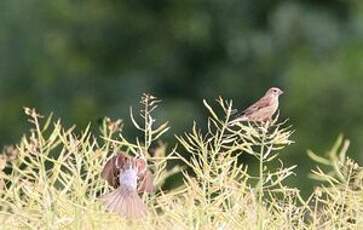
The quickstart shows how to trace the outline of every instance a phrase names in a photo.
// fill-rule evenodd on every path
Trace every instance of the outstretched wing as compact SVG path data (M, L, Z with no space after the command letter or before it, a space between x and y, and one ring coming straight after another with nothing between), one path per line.
M154 191L153 178L152 172L148 169L147 168L146 161L142 159L136 159L135 161L138 169L139 184L138 189L139 192L152 192Z
M143 176L141 178L140 176L140 181L138 189L139 192L149 192L147 193L153 192L155 188L154 189L153 180L153 176L150 170L146 170Z
M112 187L117 187L117 171L115 165L115 161L116 163L117 156L115 156L108 160L103 169L101 175L101 177L107 181Z
M112 187L116 188L119 186L118 177L120 172L120 168L122 168L127 158L122 154L118 154L107 161L101 173L101 177L107 181Z
M154 192L153 177L152 173L149 169L148 171L145 160L141 159L132 159L122 154L118 154L107 161L101 173L101 177L107 181L111 186L115 188L119 187L119 182L118 180L121 168L126 167L126 163L130 160L134 163L137 168L139 180L138 192Z

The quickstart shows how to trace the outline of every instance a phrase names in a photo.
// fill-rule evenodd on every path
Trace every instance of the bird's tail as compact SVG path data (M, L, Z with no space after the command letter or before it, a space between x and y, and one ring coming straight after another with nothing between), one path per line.
M248 121L248 118L247 117L243 115L244 116L241 116L229 122L228 126L233 126L241 122Z
M120 187L115 190L103 196L102 200L105 206L108 211L116 213L125 218L132 219L137 219L142 218L146 216L147 212L146 206L142 200L139 196L136 190L131 190L124 187Z

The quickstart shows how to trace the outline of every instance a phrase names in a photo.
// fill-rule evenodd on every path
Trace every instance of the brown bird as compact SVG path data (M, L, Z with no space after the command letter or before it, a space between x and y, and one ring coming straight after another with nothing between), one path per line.
M145 160L134 157L130 157L122 153L121 153L108 160L103 169L101 175L115 190L103 196L102 200L105 206L108 211L117 213L125 218L133 219L145 217L147 213L146 206L140 197L138 193L151 192L154 190L153 180L153 176L150 170L147 169Z
M247 121L258 122L262 122L271 121L274 114L277 110L279 105L279 96L284 93L283 92L282 90L276 87L271 87L265 94L265 95L256 102L243 111L242 112L238 117L230 122L230 126L240 122Z

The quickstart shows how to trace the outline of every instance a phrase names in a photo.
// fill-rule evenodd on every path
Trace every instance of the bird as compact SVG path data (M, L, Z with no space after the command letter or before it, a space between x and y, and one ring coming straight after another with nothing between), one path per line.
M279 105L279 96L283 94L283 91L277 87L270 87L272 88L268 89L264 96L241 112L236 118L231 121L230 121L229 125L232 126L238 123L246 121L255 122L264 122L271 121L273 116L277 110Z
M145 160L137 157L132 157L123 153L119 153L107 161L101 173L101 177L106 180L108 184L115 189L101 198L106 208L106 210L117 214L127 219L137 219L144 218L147 214L147 209L145 204L138 194L146 192L150 193L154 191L153 176L151 172L147 167Z

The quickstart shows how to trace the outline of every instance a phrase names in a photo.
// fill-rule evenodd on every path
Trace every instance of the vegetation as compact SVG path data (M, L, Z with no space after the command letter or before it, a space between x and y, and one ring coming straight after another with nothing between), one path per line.
M61 118L64 126L77 125L75 132L79 133L92 121L91 131L95 136L104 116L114 119L128 116L128 108L142 92L150 92L165 100L162 108L153 116L158 119L171 121L171 130L163 136L163 140L171 145L175 144L174 134L180 135L195 120L203 130L207 128L204 120L207 115L200 102L203 98L216 98L220 95L233 100L235 108L242 109L253 102L271 86L279 86L285 93L281 100L281 121L289 117L297 131L293 137L295 144L285 149L280 158L288 165L298 164L297 176L288 178L290 184L301 188L305 198L310 194L316 184L306 178L313 165L304 152L308 146L321 152L331 146L331 142L341 131L352 139L352 156L363 164L363 143L363 103L361 99L363 80L362 58L363 54L363 1L359 0L242 0L217 1L213 0L172 1L168 0L138 1L92 0L86 1L54 0L0 0L0 52L3 56L0 61L0 146L16 143L29 126L24 122L23 106L35 107L44 114L52 113ZM124 122L123 134L129 139L140 133L129 122ZM244 163L250 165L251 169L259 167L252 158L243 158Z
M218 107L214 108L205 100L204 105L210 114L207 123L207 129L203 132L195 122L190 132L176 137L180 145L170 149L160 142L161 136L168 131L168 124L155 121L153 115L159 102L155 97L144 95L141 101L141 120L131 112L131 116L134 126L143 133L143 138L131 142L123 135L123 122L104 119L100 137L93 136L89 125L82 133L76 134L74 127L66 128L51 116L45 119L33 109L26 108L25 112L34 128L14 147L7 147L1 159L0 221L3 229L25 228L30 229L102 229L106 227L110 229L168 229L172 226L176 229L257 229L314 229L358 229L363 226L363 169L346 155L350 143L340 137L325 158L309 150L309 156L319 164L312 172L313 177L323 181L307 199L301 197L299 189L286 183L286 179L293 174L296 166L286 166L279 158L279 154L294 142L290 139L293 132L288 121L280 122L277 116L271 123L261 124L242 124L235 127L228 126L232 109L232 102L218 98ZM132 155L144 154L155 176L156 192L143 197L149 208L148 217L142 220L126 220L104 210L98 198L111 189L99 176L105 161L120 150ZM162 188L165 180L177 173L182 173L185 182L179 187L167 190ZM250 154L259 166L257 171L250 169L247 164L239 164L239 157ZM188 166L182 169L172 161L182 161ZM279 162L279 167L271 167L274 162ZM185 150L189 155L181 154Z

